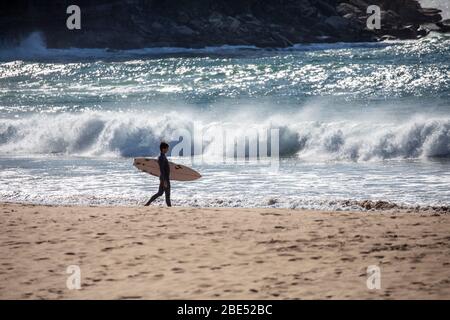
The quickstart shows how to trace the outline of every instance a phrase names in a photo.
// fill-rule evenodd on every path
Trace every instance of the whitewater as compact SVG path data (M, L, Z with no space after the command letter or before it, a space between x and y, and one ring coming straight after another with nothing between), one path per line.
M203 141L200 154L193 149L172 160L193 166L202 173L203 179L190 183L173 183L173 204L192 206L277 207L345 210L358 209L358 203L365 200L384 201L401 206L449 206L450 200L450 41L449 35L433 34L417 41L391 41L380 43L296 45L290 48L267 50L247 46L195 49L173 48L155 48L121 51L102 49L48 49L39 33L33 33L18 46L0 46L0 201L53 204L96 205L140 205L158 188L156 179L139 172L131 165L134 156L157 156L159 141L166 140L173 146L181 141L180 130L194 134L194 127L205 131L218 127L243 137L250 128L261 132L279 129L280 162L278 172L268 171L266 162L256 159L219 157L213 149L214 135Z

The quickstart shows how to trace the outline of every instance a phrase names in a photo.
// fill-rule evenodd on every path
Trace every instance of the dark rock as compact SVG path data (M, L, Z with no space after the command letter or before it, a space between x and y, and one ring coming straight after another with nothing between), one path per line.
M362 0L349 0L345 2L347 2L352 5L356 7L361 9L362 11L366 11L367 7L372 4L378 4L372 1L370 3Z
M389 36L391 36L398 39L415 39L419 36L417 28L413 26L406 26L399 29L393 29L389 30Z
M396 40L397 38L394 36L388 35L384 35L380 37L379 40L380 41Z
M105 47L115 49L122 49L163 46L202 47L207 46L247 44L263 47L285 47L300 42L367 41L387 35L399 38L413 39L427 34L430 30L419 25L434 23L442 32L450 29L449 23L441 22L440 10L421 7L417 0L258 0L198 0L194 1L182 0L78 0L82 15L82 29L69 31L66 27L66 8L73 3L68 0L17 0L0 2L0 42L18 42L32 31L41 31L49 47ZM366 26L367 14L367 7L372 4L381 6L382 12L382 30L368 30Z
M391 10L386 10L388 11L382 11L381 13L382 29L396 27L399 23L401 21L401 17L396 12Z
M329 25L332 28L338 32L338 33L345 32L350 28L351 28L351 22L347 19L344 18L340 16L330 16L332 17L328 17L325 21L325 24Z
M337 11L339 14L339 15L343 16L347 14L350 14L363 15L363 11L357 7L351 4L347 3L342 3L337 6Z
M336 8L335 1L327 1L329 2L322 0L317 0L313 2L315 3L314 4L321 14L325 15L326 16L333 16L336 12Z
M450 19L446 19L446 20L436 23L436 25L441 29L438 31L442 32L446 32L446 33L450 32Z
M421 30L425 30L426 32L435 31L441 31L441 29L437 24L433 23L425 23L427 24L422 24L419 29L419 31Z
M178 26L174 29L175 31L175 32L181 35L186 36L191 36L195 34L196 34L196 32L190 28L186 26Z

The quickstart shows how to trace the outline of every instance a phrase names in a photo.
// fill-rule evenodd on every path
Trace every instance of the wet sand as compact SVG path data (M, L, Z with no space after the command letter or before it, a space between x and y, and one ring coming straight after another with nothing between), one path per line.
M0 299L367 299L450 299L450 215L427 212L386 211L356 212L332 212L274 209L124 207L76 207L0 204ZM69 265L78 265L81 271L81 290L69 290L65 282L70 275L66 272ZM381 289L368 290L367 285L367 266L377 265L381 272Z

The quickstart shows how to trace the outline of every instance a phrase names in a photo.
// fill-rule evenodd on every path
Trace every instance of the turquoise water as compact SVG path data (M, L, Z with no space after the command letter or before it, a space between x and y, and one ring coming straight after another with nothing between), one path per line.
M374 199L409 205L449 205L450 198L450 36L433 34L421 40L378 43L302 45L282 50L262 50L252 47L226 47L191 50L168 48L116 51L96 49L77 49L63 50L47 49L39 34L32 34L19 48L0 48L0 201L48 203L136 205L146 200L157 187L155 179L138 172L131 165L133 156L155 156L160 139L168 140L172 146L179 142L178 129L193 133L194 129L206 130L219 127L242 136L250 129L266 131L277 129L280 133L280 170L274 174L267 174L267 166L255 160L218 161L211 147L215 136L208 138L201 153L193 152L197 160L193 164L187 153L176 161L193 165L205 177L194 183L174 183L174 203L180 205L223 206L268 206L306 208L345 209L342 201Z

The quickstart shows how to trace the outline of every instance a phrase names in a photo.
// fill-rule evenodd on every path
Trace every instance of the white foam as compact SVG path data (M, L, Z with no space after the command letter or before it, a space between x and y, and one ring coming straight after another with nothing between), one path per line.
M248 129L268 131L272 129L280 129L280 156L295 156L303 160L320 161L336 160L367 161L389 159L409 159L425 157L450 157L450 117L442 118L418 116L400 121L388 122L371 122L358 119L346 120L310 120L302 113L287 116L275 115L262 119L243 118L239 113L222 121L219 128L215 119L207 119L213 115L202 115L186 112L173 112L163 113L146 111L148 112L90 112L49 115L37 114L20 119L0 119L0 155L60 154L90 156L113 156L130 157L157 153L157 147L160 140L167 140L174 145L178 143L180 130L185 130L192 134L194 126L203 123L202 129L215 128L226 129L237 135L245 135ZM214 141L214 136L205 142L204 154L214 156L207 145Z

